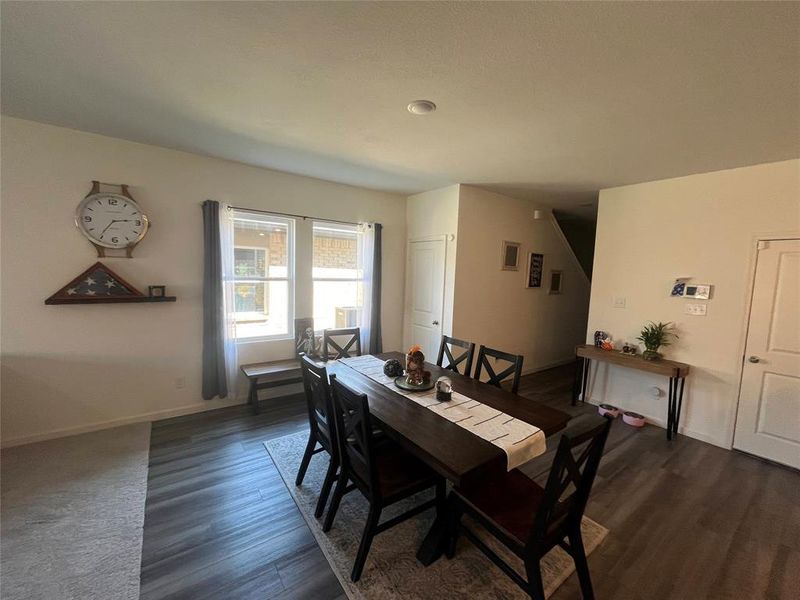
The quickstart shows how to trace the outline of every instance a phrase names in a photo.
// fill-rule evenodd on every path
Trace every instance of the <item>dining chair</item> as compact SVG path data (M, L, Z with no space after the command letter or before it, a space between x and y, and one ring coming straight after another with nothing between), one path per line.
M521 355L516 355L497 350L481 345L479 350L474 379L480 380L483 367L485 368L489 377L486 382L499 388L504 379L513 374L511 391L515 394L518 392L520 381L522 366L524 357ZM511 363L512 364L497 374L491 365L490 358Z
M458 365L465 361L464 370L464 374L468 376L471 373L475 347L475 343L465 341L444 335L442 335L439 351L436 363L436 365L455 372L460 373ZM454 358L452 351L453 346L459 347L467 350L460 354L458 358ZM442 364L446 355L448 363L446 366Z
M323 339L322 356L328 360L344 358L351 356L361 356L361 337L360 328L356 327L354 328L326 329L323 332ZM333 348L333 352L329 351L329 347ZM340 338L346 338L343 342ZM350 350L355 346L354 351Z
M350 578L354 583L360 578L374 536L432 507L436 507L438 515L443 516L446 499L445 480L423 462L386 438L383 443L375 443L367 396L356 392L339 381L332 375L331 384L341 462L341 470L322 531L329 531L343 495L357 489L369 502L369 511ZM431 487L435 488L435 498L422 503L399 515L379 524L382 509Z
M326 367L317 365L309 358L304 355L301 359L301 371L308 413L310 431L308 440L295 481L296 487L301 485L313 455L322 452L327 452L329 456L329 463L315 511L315 517L320 518L323 512L339 467L338 446L336 439L336 433L333 417L333 407Z
M473 484L469 487L455 487L449 497L447 558L454 557L458 537L462 533L532 598L538 600L545 600L540 561L554 546L559 546L571 556L575 564L583 600L592 600L594 596L580 526L611 425L611 419L597 415L584 415L572 420L562 435L544 489L517 469ZM465 512L524 562L526 579L505 562L471 530L459 523Z

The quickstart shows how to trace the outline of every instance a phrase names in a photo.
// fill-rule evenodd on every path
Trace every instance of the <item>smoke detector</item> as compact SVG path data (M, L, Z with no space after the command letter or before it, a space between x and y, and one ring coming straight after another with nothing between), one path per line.
M423 115L431 113L435 111L437 107L435 103L429 100L417 100L408 104L407 109L410 113L417 115Z

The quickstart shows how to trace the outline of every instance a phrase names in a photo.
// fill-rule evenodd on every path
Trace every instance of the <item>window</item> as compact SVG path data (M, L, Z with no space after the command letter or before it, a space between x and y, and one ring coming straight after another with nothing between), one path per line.
M234 301L236 332L237 339L276 338L291 336L290 324L293 316L294 276L294 224L292 220L265 214L234 211Z
M351 327L359 326L363 301L363 270L359 260L362 236L357 226L322 222L313 222L313 268L314 324L317 331L328 328Z

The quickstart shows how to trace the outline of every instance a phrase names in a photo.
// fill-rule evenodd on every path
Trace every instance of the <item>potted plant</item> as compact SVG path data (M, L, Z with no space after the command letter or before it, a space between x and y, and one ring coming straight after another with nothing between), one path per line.
M673 332L673 326L671 322L663 323L655 323L651 321L644 326L638 338L644 345L646 349L642 355L645 360L656 360L662 357L658 351L660 347L670 345L669 339L673 337L677 339L678 336Z

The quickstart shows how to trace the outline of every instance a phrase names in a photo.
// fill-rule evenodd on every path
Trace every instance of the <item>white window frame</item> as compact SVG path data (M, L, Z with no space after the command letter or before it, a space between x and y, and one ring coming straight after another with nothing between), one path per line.
M318 225L327 227L351 230L358 236L363 235L358 225L354 225L326 221L322 220L314 220L312 223L312 235L311 239L312 245L311 259L312 265L312 294L315 282L363 282L364 280L363 273L363 269L361 270L362 276L353 278L342 278L320 277L315 277L313 273L314 253L314 245L315 229ZM315 333L321 334L323 330L317 328L315 318ZM357 242L356 259L358 261L358 244ZM363 309L363 299L360 308ZM358 272L358 263L355 270Z
M287 226L287 277L268 276L262 277L241 277L234 275L234 286L240 283L282 281L287 281L287 332L279 334L247 337L236 337L236 344L243 344L268 341L294 339L295 287L295 219L263 212L252 212L245 209L233 209L234 228L236 221L248 221L264 223L273 223ZM236 248L253 249L253 246L236 246L234 234L234 255Z

